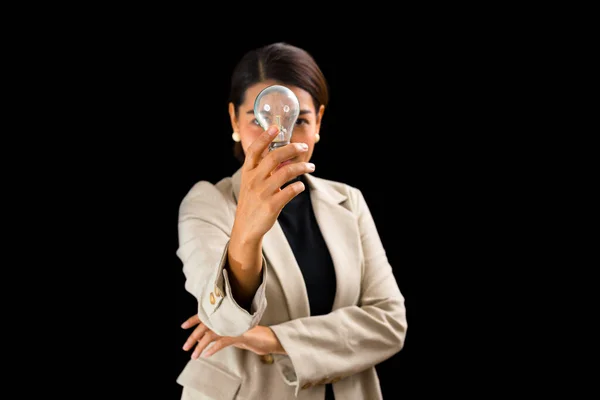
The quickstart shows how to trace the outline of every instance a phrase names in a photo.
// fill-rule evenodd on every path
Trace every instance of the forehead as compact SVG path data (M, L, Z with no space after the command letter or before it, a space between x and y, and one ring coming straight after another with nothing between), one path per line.
M245 101L242 105L243 109L248 111L253 109L255 99L261 91L267 87L279 83L274 81L264 81L266 82L261 82L249 87L246 91ZM314 107L313 100L310 94L306 91L300 88L293 86L286 85L296 96L298 98L301 110L311 110L314 114Z

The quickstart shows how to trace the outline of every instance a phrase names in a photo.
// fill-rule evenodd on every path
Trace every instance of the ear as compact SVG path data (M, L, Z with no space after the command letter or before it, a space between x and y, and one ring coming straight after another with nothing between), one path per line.
M316 134L320 133L321 124L323 116L325 110L325 106L323 105L321 105L317 113L316 120Z
M235 112L235 107L234 105L231 101L229 104L229 112L232 129L235 132L239 132L239 122Z

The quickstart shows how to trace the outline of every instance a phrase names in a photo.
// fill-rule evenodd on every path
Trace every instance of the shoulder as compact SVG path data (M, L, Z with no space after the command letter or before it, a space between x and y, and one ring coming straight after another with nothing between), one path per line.
M359 191L358 188L341 181L335 180L319 177L312 175L310 175L311 180L317 184L321 187L327 188L336 192L340 194L348 194L352 192Z
M229 205L235 203L233 192L232 177L226 177L215 183L205 180L195 182L184 196L180 204L179 210L180 214L184 214L190 212L194 214L213 214L222 211L229 214Z
M183 201L202 198L206 199L223 197L224 196L232 191L232 177L226 177L215 183L205 180L199 181L193 184L184 197Z
M311 189L317 191L320 195L331 199L341 204L346 204L347 207L351 209L356 209L364 202L364 198L360 189L347 183L341 181L323 178L310 175L309 178L309 184L311 185Z

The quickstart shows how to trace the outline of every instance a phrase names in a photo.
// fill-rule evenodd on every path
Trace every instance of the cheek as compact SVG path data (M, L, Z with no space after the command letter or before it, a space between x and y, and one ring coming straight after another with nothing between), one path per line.
M295 131L292 135L291 142L305 143L309 145L310 148L314 145L314 141L315 139L314 134L305 132L301 131L303 130L298 130L298 132Z
M255 129L251 128L249 129L245 129L240 131L241 143L245 153L247 153L247 151L251 144L262 134L263 130L261 128Z

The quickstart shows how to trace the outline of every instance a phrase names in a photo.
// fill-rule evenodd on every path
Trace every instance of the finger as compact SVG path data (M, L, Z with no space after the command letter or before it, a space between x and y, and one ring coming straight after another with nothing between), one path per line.
M188 338L185 343L183 347L184 350L187 351L202 338L204 337L207 331L209 331L208 326L207 328L205 324L200 324L192 333Z
M293 162L295 163L288 164L280 168L269 178L267 186L264 193L269 196L276 192L287 182L303 174L313 172L315 169L315 164L304 162Z
M191 359L197 359L202 353L207 346L213 341L220 337L209 330L202 337L198 342L191 357L193 358Z
M261 156L264 151L272 141L279 131L278 126L272 125L265 131L250 145L246 151L245 160L243 167L246 169L253 169L258 165L261 160Z
M221 338L215 341L212 346L208 349L204 355L205 357L209 357L224 348L234 344L239 340L234 337L221 337Z
M195 314L195 315L191 317L187 320L180 326L184 329L185 329L189 328L198 324L201 322L198 316L198 314Z
M307 151L309 147L304 143L290 143L289 145L283 146L270 152L260 163L259 167L260 174L264 177L269 176L280 164L297 156Z
M273 196L273 200L279 209L283 209L283 207L297 195L305 190L305 186L303 182L297 181L287 186L283 189Z

